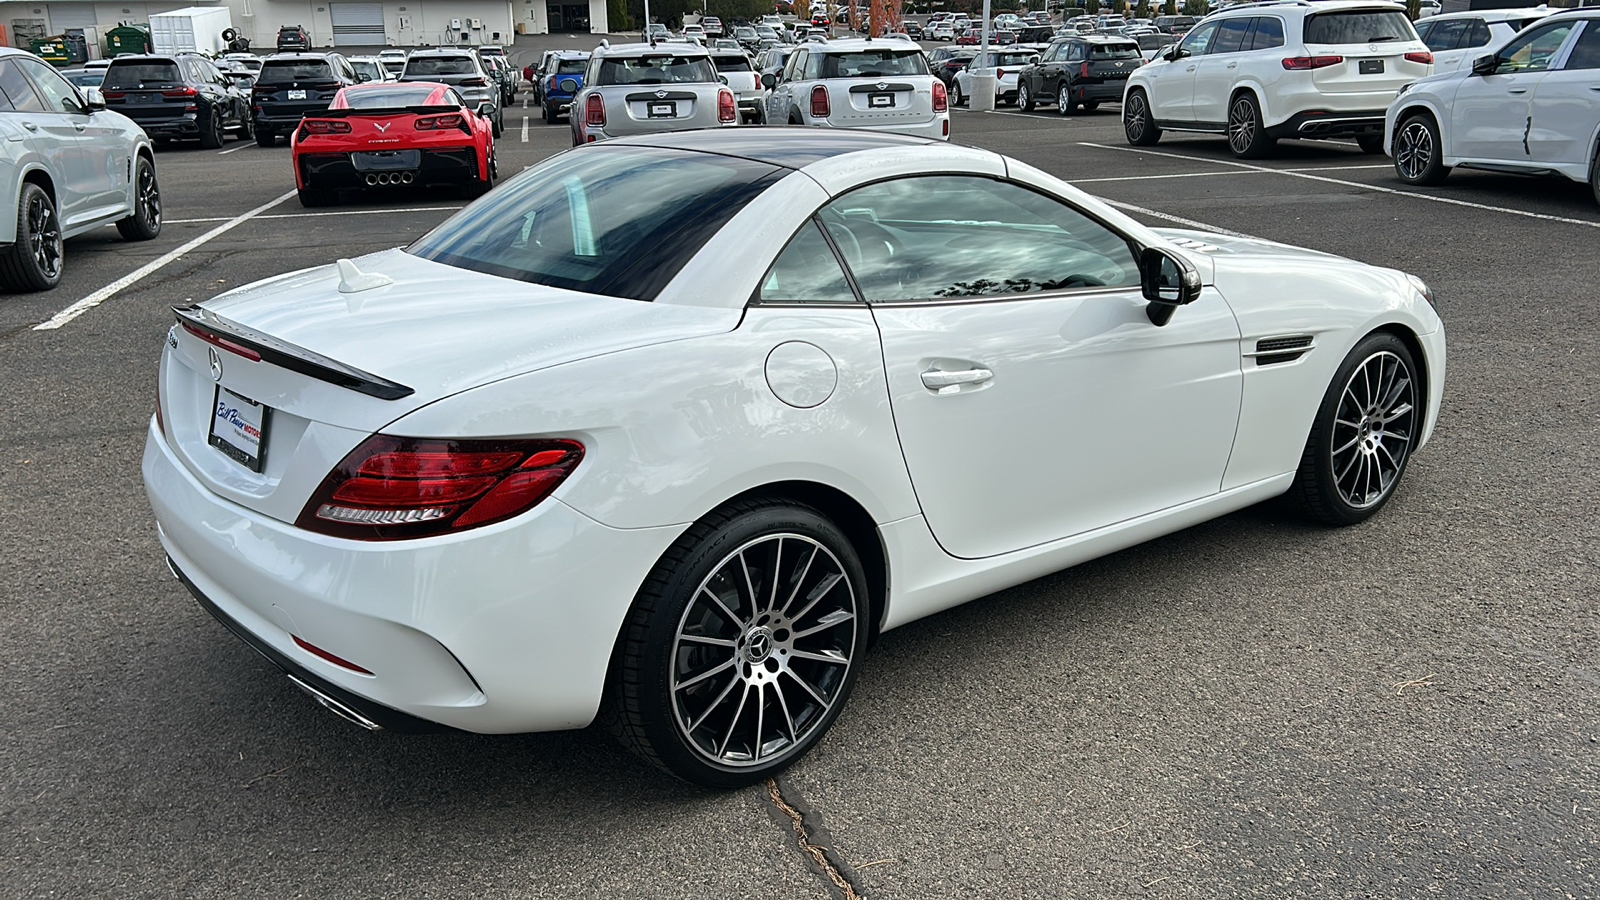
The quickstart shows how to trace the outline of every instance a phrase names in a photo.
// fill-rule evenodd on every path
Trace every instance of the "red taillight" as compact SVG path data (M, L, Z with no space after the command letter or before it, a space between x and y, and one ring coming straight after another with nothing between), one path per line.
M487 82L484 78L468 78L460 82L460 86L477 87L481 87L486 86Z
M374 435L352 451L330 473L299 515L298 527L333 536L365 540L387 540L433 536L506 519L526 511L547 497L578 465L585 450L580 443L569 440L487 441L430 440Z
M448 115L421 117L414 121L414 130L433 130L459 128L465 123L461 115Z
M720 90L718 97L718 123L731 123L737 120L737 108L733 94L727 90Z
M1090 78L1090 64L1088 61L1084 61L1080 68L1079 77L1085 79Z
M995 75L997 81L1005 77L1005 69L997 69L996 72L996 77Z
M260 353L249 347L245 346L202 329L185 321L182 324L185 330L196 337L210 344L229 351L253 361L259 362L261 358Z
M310 653L338 666L367 675L375 674L369 670L308 642L296 635L291 635L295 644Z
M184 87L182 88L167 90L163 91L162 95L166 97L190 97L197 96L197 90L192 87Z
M819 118L827 118L830 114L830 102L828 93L825 87L817 84L813 89L810 99L810 115Z
M1286 58L1281 61L1284 69L1294 71L1316 69L1340 64L1344 59L1340 56L1328 56L1313 56Z
M339 121L317 120L303 120L302 127L304 132L310 134L350 133L351 129L349 122Z
M1427 51L1415 51L1404 54L1404 58L1409 61L1421 64L1432 65L1434 61L1432 53Z
M556 76L553 75L549 77L546 90L549 91L553 91L557 90L557 85Z
M121 99L125 97L126 92L122 91L103 91L102 96L108 99Z
M942 81L935 80L933 84L932 105L935 113L948 111L948 99L947 90Z
M586 105L585 125L590 126L603 127L606 122L606 117L603 99L599 94L592 94L587 98Z

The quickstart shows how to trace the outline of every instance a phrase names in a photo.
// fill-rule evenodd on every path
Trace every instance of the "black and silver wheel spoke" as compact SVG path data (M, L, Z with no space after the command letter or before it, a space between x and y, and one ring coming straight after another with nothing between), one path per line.
M1343 500L1355 508L1367 508L1381 501L1397 482L1410 449L1416 400L1414 382L1400 357L1385 350L1369 357L1352 373L1341 394L1329 445L1335 484Z
M1142 137L1145 125L1145 116L1144 103L1141 95L1136 94L1128 100L1126 131L1130 139L1137 140Z
M62 253L62 238L52 209L42 196L35 196L29 204L27 219L29 230L28 238L31 252L40 271L48 277L54 278L59 272Z
M1249 101L1242 99L1234 104L1228 127L1230 145L1235 152L1244 152L1253 142L1256 129L1254 111Z
M1408 179L1418 179L1428 166L1432 155L1432 135L1421 121L1411 121L1402 131L1396 146L1396 159L1402 175Z
M695 752L716 764L735 767L762 765L805 741L838 701L856 653L857 593L839 559L822 543L800 534L763 535L728 554L696 590L679 623L672 650L670 680L674 722Z

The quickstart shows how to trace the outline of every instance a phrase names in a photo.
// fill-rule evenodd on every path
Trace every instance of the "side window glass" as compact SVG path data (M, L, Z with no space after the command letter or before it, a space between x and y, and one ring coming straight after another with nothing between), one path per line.
M1485 46L1491 41L1491 33L1486 22L1480 19L1475 19L1469 22L1462 39L1458 46L1462 48L1471 48Z
M1423 38L1424 43L1434 52L1441 52L1455 49L1464 29L1465 22L1458 20L1435 23Z
M1284 32L1283 23L1278 17L1264 16L1257 19L1251 49L1258 50L1278 48L1284 46Z
M82 103L75 89L49 66L41 61L29 58L22 58L18 63L30 77L49 110L57 112L80 113L85 111Z
M1180 48L1187 52L1191 56L1204 55L1213 35L1217 28L1218 23L1212 22L1200 26L1190 31L1180 44Z
M13 108L19 111L30 112L44 112L46 107L26 77L13 61L3 59L0 63L0 91L4 92Z
M1565 66L1566 70L1600 69L1600 20L1589 20L1569 56Z
M818 303L841 302L856 302L857 298L851 289L837 260L814 220L809 220L777 257L758 289L757 298L762 302Z
M1539 27L1514 39L1502 49L1498 55L1501 61L1495 74L1510 74L1519 72L1547 70L1552 60L1563 44L1574 25L1575 21L1565 21Z
M1133 252L1123 236L1056 199L1012 183L982 177L945 175L905 178L869 185L836 199L819 214L868 302L1016 295L1087 287L1138 285L1140 278Z
M1250 19L1243 17L1237 17L1223 20L1220 24L1214 41L1210 50L1211 54L1233 53L1242 49L1243 42L1250 25Z

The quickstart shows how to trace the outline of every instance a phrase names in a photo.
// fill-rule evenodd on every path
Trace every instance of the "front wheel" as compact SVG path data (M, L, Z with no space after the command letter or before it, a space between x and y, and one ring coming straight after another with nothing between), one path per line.
M117 229L124 239L132 241L150 240L158 236L161 230L162 219L160 194L153 163L142 155L136 158L134 181L135 198L131 215L116 222Z
M26 292L47 290L56 286L62 277L64 256L64 243L54 204L49 195L37 184L24 182L19 193L15 242L0 254L0 287L13 292Z
M965 105L965 99L958 80L952 80L949 90L949 105L954 106L961 106Z
M1328 525L1352 525L1373 515L1390 499L1404 472L1422 425L1420 384L1415 361L1406 345L1392 334L1381 332L1368 335L1350 352L1329 385L1316 414L1290 495L1309 517Z
M737 787L766 779L794 762L822 738L848 698L867 644L869 603L863 568L851 543L833 523L810 507L772 499L734 503L692 526L667 552L640 591L619 641L605 717L623 742L647 760L683 780L715 788Z
M206 121L201 126L200 143L201 149L217 149L223 146L225 139L225 131L222 114L219 108L213 107L206 117Z
M1397 177L1408 185L1426 186L1441 183L1449 173L1449 169L1444 166L1438 128L1431 116L1417 113L1405 119L1397 128L1394 139L1394 166Z
M1123 122L1126 140L1130 145L1143 146L1153 145L1159 141L1161 133L1151 115L1147 98L1142 89L1129 92L1124 103L1123 114Z
M1035 106L1034 101L1025 81L1019 85L1017 103L1020 110L1024 112L1031 112Z

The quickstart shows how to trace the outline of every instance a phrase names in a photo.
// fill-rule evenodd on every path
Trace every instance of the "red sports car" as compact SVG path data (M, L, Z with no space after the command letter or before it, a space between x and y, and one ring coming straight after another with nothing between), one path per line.
M336 202L340 190L382 190L411 185L423 186L456 185L473 197L489 191L497 175L491 119L470 108L452 86L431 82L366 83L341 89L327 110L306 115L292 136L291 147L295 178L302 206L312 207Z

